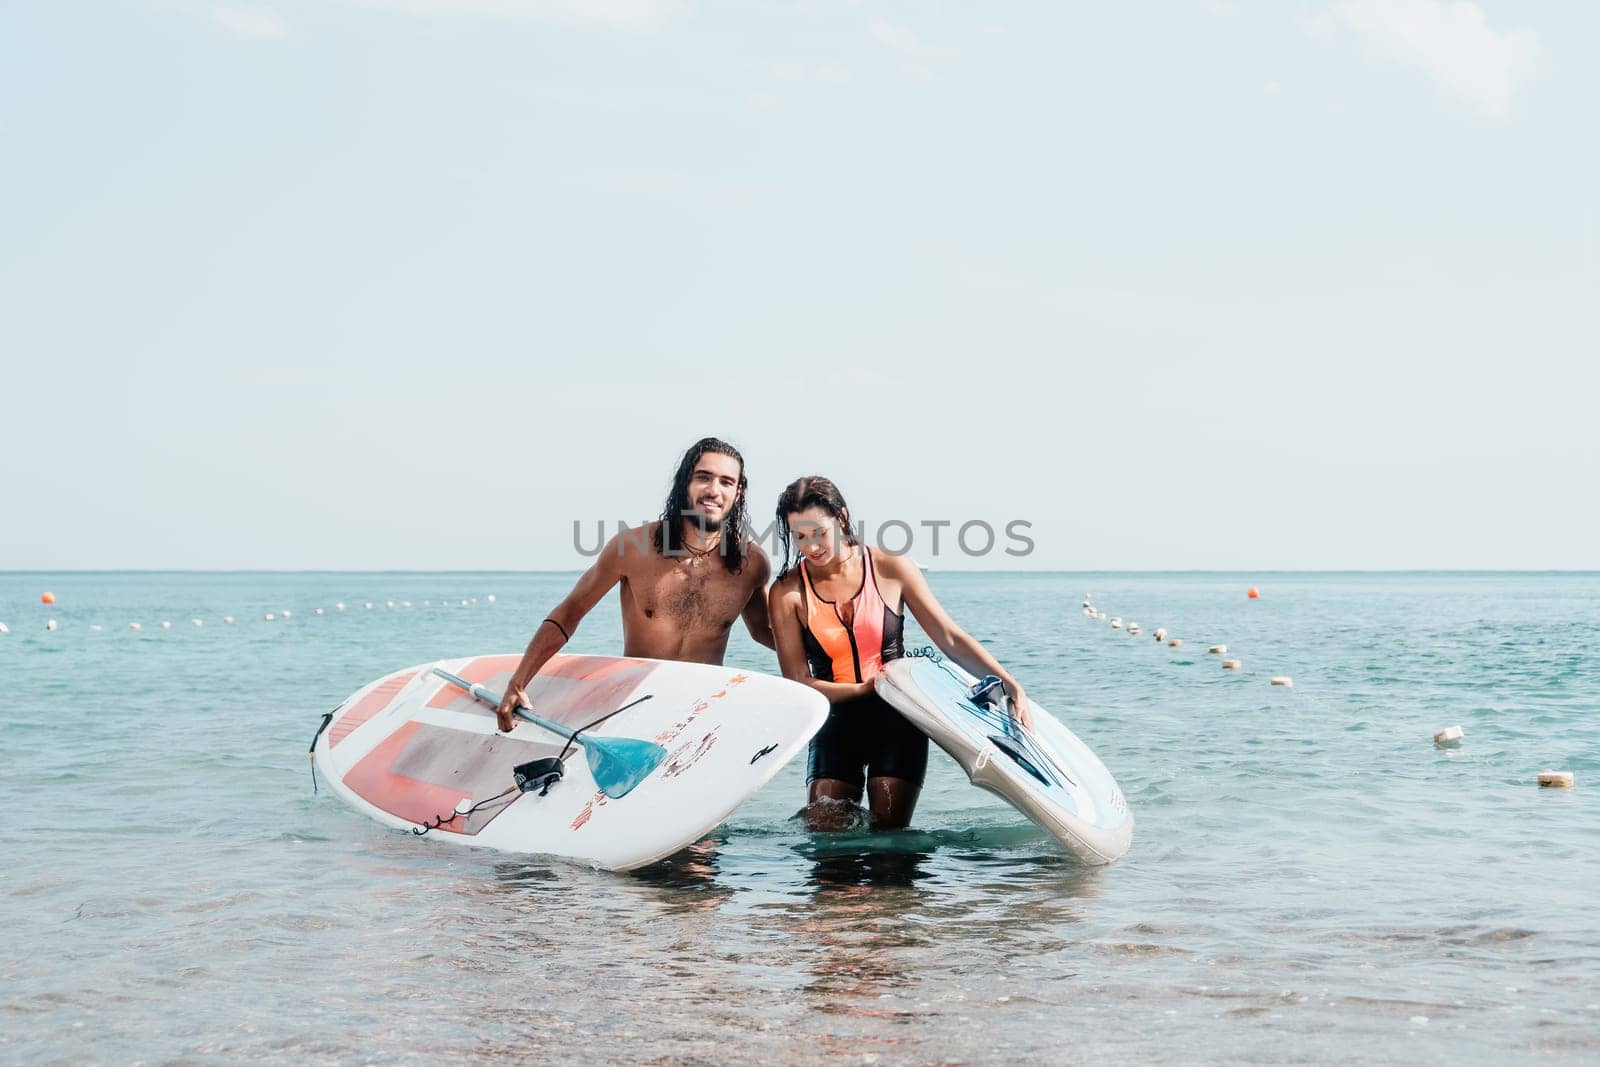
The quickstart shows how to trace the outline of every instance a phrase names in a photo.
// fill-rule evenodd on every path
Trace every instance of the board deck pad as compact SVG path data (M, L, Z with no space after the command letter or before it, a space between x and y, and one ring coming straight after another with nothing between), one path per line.
M973 783L998 795L1040 825L1072 853L1090 864L1103 864L1119 858L1131 844L1133 817L1114 778L1092 750L1039 704L1030 700L1031 730L1012 719L1007 713L971 699L975 679L958 665L929 656L915 656L892 661L877 678L877 692L961 764Z
M562 857L608 869L628 870L664 857L700 839L795 756L827 718L828 702L814 689L778 678L719 666L600 656L555 656L525 689L535 714L574 729L588 727L630 702L647 698L585 731L597 737L633 737L655 742L668 751L661 764L623 798L608 797L597 788L584 757L582 735L567 749L563 778L542 795L538 791L490 799L514 786L514 766L562 753L566 740L533 723L519 721L510 733L498 732L493 709L431 672L434 666L500 693L521 658L513 654L458 659L404 669L368 684L341 705L312 749L316 766L342 800L387 826L408 829L430 827L429 839ZM469 815L454 814L462 801L478 807Z

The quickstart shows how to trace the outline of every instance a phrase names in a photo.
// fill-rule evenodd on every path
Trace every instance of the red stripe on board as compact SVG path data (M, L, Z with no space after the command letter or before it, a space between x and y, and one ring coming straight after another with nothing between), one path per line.
M522 658L516 655L479 657L466 663L458 670L450 672L470 683L487 685L498 677L508 678ZM444 708L463 700L467 702L464 707L481 706L468 694L452 684L446 683L427 703L427 708Z
M411 721L397 730L359 761L344 777L344 783L365 800L388 813L418 824L430 824L453 813L457 802L471 795L461 789L439 785L392 773L391 769L423 724ZM463 833L465 820L453 818L436 829L457 833Z
M415 670L390 676L382 681L331 725L329 732L329 748L336 746L358 727L389 705L397 694L417 675Z
M538 674L543 676L595 681L604 678L619 671L648 665L637 660L579 655L559 655L552 658Z
M576 655L558 655L551 658L526 688L536 712L544 717L572 726L584 724L614 709L659 665L655 662L624 658ZM456 674L466 681L483 685L493 691L501 691L520 661L519 655L485 656L467 662ZM461 712L489 715L491 710L454 685L446 684L427 703L427 708L450 708Z

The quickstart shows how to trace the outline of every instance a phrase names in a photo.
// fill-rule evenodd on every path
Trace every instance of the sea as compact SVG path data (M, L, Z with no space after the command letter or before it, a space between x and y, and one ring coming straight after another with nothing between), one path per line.
M1600 1046L1600 575L1589 573L963 573L932 570L928 581L952 616L1103 758L1138 820L1130 852L1111 866L1086 867L936 751L911 830L811 834L793 817L805 798L804 758L794 761L702 843L639 872L618 875L547 858L452 846L384 828L313 785L306 752L322 715L371 678L434 659L518 650L576 576L553 573L0 573L0 979L0 1063L312 1062L721 1063L1596 1063ZM571 651L618 654L621 626L614 593L575 634ZM776 673L774 656L738 631L728 662ZM1545 770L1571 771L1573 788L1540 788ZM1434 732L1458 724L1460 745L1436 747Z

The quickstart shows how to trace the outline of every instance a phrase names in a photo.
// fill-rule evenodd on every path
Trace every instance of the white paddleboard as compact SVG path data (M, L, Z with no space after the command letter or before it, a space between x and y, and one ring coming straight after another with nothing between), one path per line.
M887 663L876 679L876 691L960 764L974 784L998 795L1046 830L1072 853L1089 864L1106 864L1124 855L1131 843L1134 820L1112 775L1090 748L1030 697L1031 731L1012 720L1007 712L971 700L975 679L957 664L916 655Z
M566 740L533 723L520 721L509 734L498 732L493 710L432 672L433 666L499 693L521 658L514 654L442 661L402 670L367 685L341 704L312 745L316 771L349 805L392 828L427 830L427 839L565 858L605 869L630 870L663 858L700 839L769 780L806 745L828 715L828 701L813 689L784 679L718 666L642 659L556 655L526 688L535 714L576 730L641 697L650 697L584 732L599 737L643 739L665 747L665 758L637 785L622 797L609 797L597 787L579 737L564 759L564 776L543 794L516 790L497 800L488 799L515 785L513 767L561 753Z

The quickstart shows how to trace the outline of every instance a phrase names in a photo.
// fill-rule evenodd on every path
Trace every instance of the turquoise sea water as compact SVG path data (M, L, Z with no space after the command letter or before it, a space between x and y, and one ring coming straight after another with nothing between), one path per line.
M321 714L376 675L433 658L516 650L573 576L513 574L0 574L0 709L5 729L0 758L0 1061L501 1059L505 1060L981 1062L1036 1060L1498 1062L1512 1056L1583 1062L1600 1054L1600 576L1521 574L930 574L950 612L1099 753L1121 782L1139 824L1131 853L1110 868L1083 868L936 752L913 830L894 835L808 836L790 818L804 796L799 760L696 849L632 876L443 845L388 831L312 788L305 752ZM577 633L573 650L615 654L621 633L613 598ZM772 656L739 634L729 662L772 672ZM1145 628L1138 638L1080 614L1086 591L1101 609ZM1455 723L1467 732L1459 750L1435 749L1432 732ZM1573 770L1573 790L1538 789L1542 769ZM1228 673L1204 649L1218 642L1244 665ZM1151 640L1158 626L1187 642L1177 651Z

